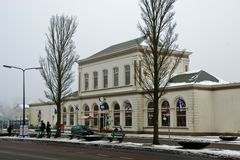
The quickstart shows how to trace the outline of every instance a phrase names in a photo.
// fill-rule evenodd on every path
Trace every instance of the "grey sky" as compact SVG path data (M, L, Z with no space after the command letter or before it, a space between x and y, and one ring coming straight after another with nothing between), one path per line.
M35 67L39 66L38 60L40 56L45 56L44 46L46 39L45 34L49 25L49 20L52 15L65 13L63 14L76 16L79 22L78 28L74 38L80 58L85 58L111 45L136 38L140 35L137 24L140 19L140 12L137 0L43 0L39 1L31 0L0 0L0 73L1 77L0 88L0 104L7 104L14 105L18 103L22 103L22 73L18 70L3 68L2 64L12 65L20 67ZM179 35L178 43L180 48L193 52L190 58L190 70L202 69L227 81L233 82L240 81L240 75L237 69L240 55L238 53L239 40L240 36L240 0L178 0L175 6L176 13L175 18L177 25L176 31ZM44 83L40 75L39 71L32 70L26 72L26 103L38 102L38 99L44 99ZM72 87L73 91L77 90L77 78ZM77 65L74 66L75 75L77 76Z

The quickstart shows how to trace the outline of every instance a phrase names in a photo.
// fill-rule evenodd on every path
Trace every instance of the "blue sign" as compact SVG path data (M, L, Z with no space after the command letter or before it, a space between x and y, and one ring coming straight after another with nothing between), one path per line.
M105 110L109 109L108 105L105 101L104 103L100 104L100 108L101 110Z
M177 107L179 108L179 111L183 111L182 110L185 106L185 102L181 99L179 99L177 103Z

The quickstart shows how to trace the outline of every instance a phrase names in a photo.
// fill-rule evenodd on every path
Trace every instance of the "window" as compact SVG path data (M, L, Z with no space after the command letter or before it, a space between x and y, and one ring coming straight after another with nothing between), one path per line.
M94 89L98 89L98 72L93 72L93 77L94 81L93 79L94 83L93 86L94 84Z
M38 113L38 123L42 122L41 121L41 110L39 110Z
M86 74L84 74L85 86L85 90L88 90L89 88L89 76L86 72Z
M117 102L114 106L114 126L120 126L120 107L118 103Z
M116 66L114 69L113 67L114 79L114 87L118 86L119 76L119 70Z
M98 109L99 111L98 105L95 105L94 108L94 116L93 125L96 126L98 125Z
M103 70L103 88L108 88L108 70Z
M70 109L70 125L74 125L74 110L72 106Z
M78 83L78 89L80 92L81 88L81 72L79 72Z
M188 70L188 65L185 65L185 72L189 71Z
M130 102L129 101L125 101L124 103L125 113L125 126L132 126L132 107Z
M125 85L130 85L130 65L126 65L125 68Z
M161 106L161 114L162 122L162 126L169 126L170 124L170 109L169 102L167 101L163 101L162 105Z
M64 106L63 111L63 124L66 125L66 108Z
M85 116L89 116L89 110L90 112L89 107L87 104L84 108L85 113L84 114ZM90 123L88 118L86 118L85 121L85 125L88 126L89 126Z
M176 112L177 118L177 126L186 126L186 104L184 100L180 98L177 100L176 110L177 114Z
M154 119L153 121L154 113L153 111L154 107L153 102L149 102L148 105L147 113L148 119L148 126L153 126L154 124Z

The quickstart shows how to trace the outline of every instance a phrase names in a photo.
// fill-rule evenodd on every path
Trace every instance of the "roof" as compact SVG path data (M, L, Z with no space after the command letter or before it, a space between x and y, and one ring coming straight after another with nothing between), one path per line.
M124 50L135 47L137 47L144 41L144 37L141 37L131 40L121 43L113 45L107 48L102 50L103 51L98 52L95 54L87 58L90 58L88 59L99 57L108 55L113 53L116 52Z
M78 91L74 91L76 92L73 92L66 96L67 98L70 97L78 97Z
M98 52L87 58L83 59L82 59L78 61L79 65L89 64L93 62L97 62L103 60L110 59L114 57L120 56L127 55L131 53L135 53L135 52L139 51L139 46L146 46L146 42L144 37L142 36L128 41L113 45ZM184 54L187 58L191 53L191 52L186 51L185 50ZM176 49L176 53L178 54L178 52Z
M175 76L171 78L169 82L171 87L174 84L201 84L208 85L219 84L223 84L227 83L226 81L222 80L221 79L214 76L202 70L200 70L198 71L186 72Z
M14 108L20 107L18 108L23 108L23 104L16 104L18 105ZM27 104L25 104L25 108L29 108L29 105Z

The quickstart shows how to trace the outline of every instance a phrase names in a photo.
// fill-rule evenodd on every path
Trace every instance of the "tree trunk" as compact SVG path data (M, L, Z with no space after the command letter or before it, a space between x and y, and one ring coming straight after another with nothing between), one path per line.
M61 135L61 104L57 104L57 125L56 123L57 126L56 137L60 137Z
M159 143L159 137L158 124L159 126L158 119L158 100L154 100L154 131L153 140L153 144L154 144L158 145Z
M154 89L153 93L154 99L153 101L154 105L154 131L153 144L154 144L158 145L159 143L158 134L159 136L158 127L158 119L159 111L158 111L159 109L158 104L159 98L158 94L159 90L159 83L158 78L159 80L158 69L158 47L157 49L158 40L155 36L154 34L153 39L153 43L155 43L154 46L153 54L154 60L153 58L154 64L153 63L154 67Z

